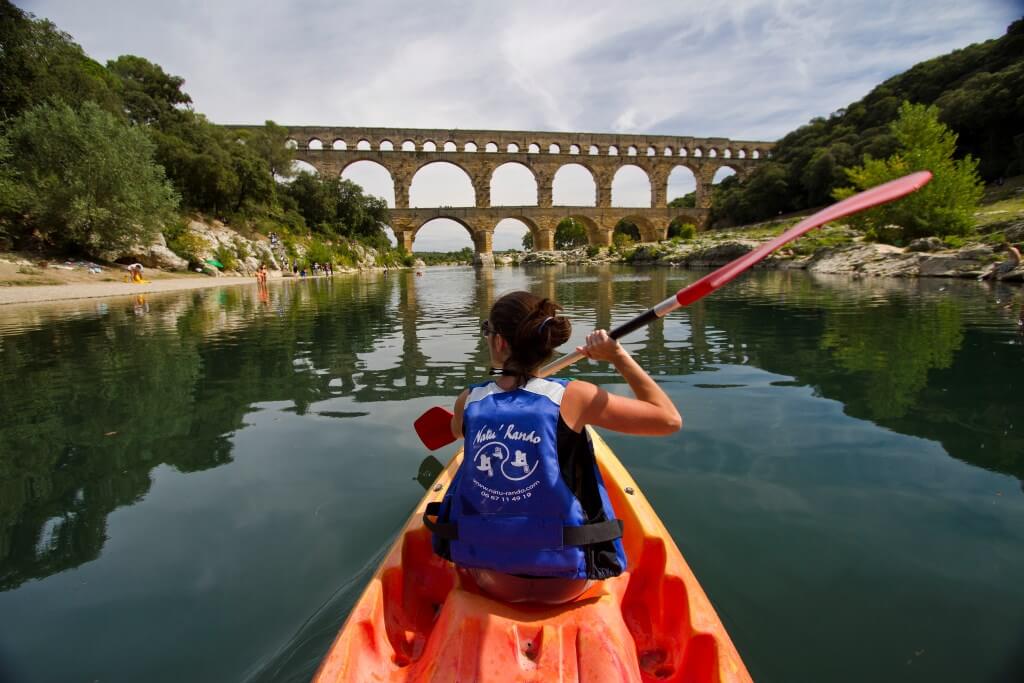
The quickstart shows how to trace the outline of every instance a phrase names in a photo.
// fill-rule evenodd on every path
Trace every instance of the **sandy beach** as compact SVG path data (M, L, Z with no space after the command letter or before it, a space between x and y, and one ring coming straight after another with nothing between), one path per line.
M127 296L215 287L255 284L255 277L233 277L183 276L155 279L145 284L136 284L124 282L71 282L55 285L28 285L0 287L0 305L22 304L66 300Z

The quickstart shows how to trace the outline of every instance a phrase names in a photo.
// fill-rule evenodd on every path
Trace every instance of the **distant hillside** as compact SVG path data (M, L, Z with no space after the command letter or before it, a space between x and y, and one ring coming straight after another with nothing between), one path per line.
M942 120L959 135L958 152L980 158L980 172L985 181L1024 173L1024 18L1012 23L1003 37L970 46L919 64L883 82L862 99L824 118L817 118L783 137L774 149L772 162L763 165L743 186L730 177L716 189L714 219L717 224L746 223L831 202L832 189L848 184L843 168L859 164L865 154L881 158L893 153L896 144L887 127L895 119L902 100L939 106Z

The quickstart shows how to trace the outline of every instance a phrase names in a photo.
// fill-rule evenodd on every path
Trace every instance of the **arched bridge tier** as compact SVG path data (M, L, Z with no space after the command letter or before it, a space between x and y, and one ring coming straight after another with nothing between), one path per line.
M387 169L394 186L396 208L392 212L395 235L413 235L427 216L459 219L474 235L478 251L489 252L492 227L503 218L518 218L528 225L539 248L549 244L552 217L578 216L590 229L592 243L605 245L618 218L630 217L639 225L643 239L662 237L671 219L682 215L701 228L705 225L711 204L713 180L718 169L729 167L743 180L758 164L771 157L773 142L673 136L558 132L299 126L284 126L296 159L310 164L322 175L340 175L348 165L361 161L373 161ZM409 209L409 192L413 177L423 167L436 162L450 162L465 171L474 187L475 207L463 209ZM510 162L529 168L537 185L537 206L490 208L491 183L495 170ZM562 166L582 166L591 174L596 192L595 206L553 207L552 195L555 175ZM620 208L612 206L612 186L616 173L625 166L638 166L647 175L651 189L650 208ZM668 209L666 200L670 173L679 166L689 169L695 178L695 209ZM226 126L230 128L255 128L251 126Z
M588 207L504 207L472 207L407 208L391 210L392 227L399 245L410 252L417 232L425 223L438 218L446 218L463 225L472 236L477 253L491 253L494 228L503 219L517 219L527 226L533 238L534 248L538 250L553 250L556 226L565 218L572 218L585 225L589 245L611 246L614 228L622 220L628 220L636 225L640 231L642 241L652 242L666 239L669 223L677 218L699 225L706 219L707 209L682 208Z

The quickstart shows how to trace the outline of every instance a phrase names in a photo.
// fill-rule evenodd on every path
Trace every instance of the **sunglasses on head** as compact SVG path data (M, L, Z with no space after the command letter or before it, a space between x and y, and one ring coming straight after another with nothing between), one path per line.
M494 333L494 331L491 326L489 320L483 320L480 325L481 337L488 337Z

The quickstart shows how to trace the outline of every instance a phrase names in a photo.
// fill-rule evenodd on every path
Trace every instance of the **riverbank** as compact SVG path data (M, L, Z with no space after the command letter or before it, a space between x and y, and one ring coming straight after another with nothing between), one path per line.
M0 305L24 304L54 301L141 295L162 292L180 291L223 286L231 286L256 283L254 277L228 276L216 278L198 275L194 276L163 273L151 275L147 272L147 277L154 277L149 282L136 284L120 281L70 281L57 284L39 284L24 286L10 286L0 287Z

